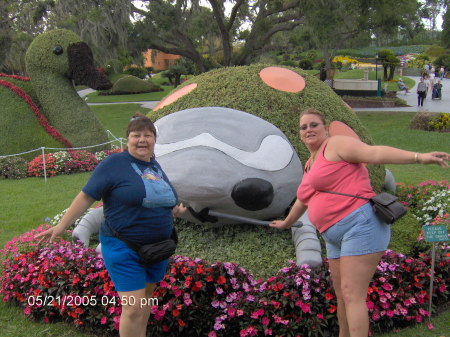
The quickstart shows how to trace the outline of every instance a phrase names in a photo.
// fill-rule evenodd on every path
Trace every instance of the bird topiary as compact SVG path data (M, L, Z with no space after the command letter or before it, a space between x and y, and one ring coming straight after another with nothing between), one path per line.
M2 136L0 140L0 154L11 154L29 150L38 146L53 147L77 147L88 146L103 143L108 140L106 131L86 104L79 96L74 88L74 84L84 84L95 89L109 89L112 85L105 74L94 67L92 53L89 47L74 33L68 30L54 30L42 34L35 38L28 49L25 58L27 71L30 77L0 75L0 100L2 104L2 113L0 117L2 128Z

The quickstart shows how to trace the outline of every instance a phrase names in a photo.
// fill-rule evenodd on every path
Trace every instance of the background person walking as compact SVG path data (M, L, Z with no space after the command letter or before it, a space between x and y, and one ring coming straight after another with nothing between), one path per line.
M423 103L425 98L426 98L426 95L428 87L426 83L425 84L424 79L425 78L421 77L420 81L417 87L418 101L418 107L423 107Z

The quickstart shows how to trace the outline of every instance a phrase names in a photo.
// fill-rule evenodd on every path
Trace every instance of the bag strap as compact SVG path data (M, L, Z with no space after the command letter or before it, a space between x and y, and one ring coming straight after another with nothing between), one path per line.
M126 243L128 247L132 249L132 250L139 251L139 250L141 247L142 246L134 242L129 241L124 238L106 222L105 223L110 230L112 232L113 236ZM178 244L178 236L174 225L172 231L170 239L171 238L175 243L176 244Z
M133 250L137 251L142 247L138 244L130 241L124 238L106 222L105 223L111 232L112 232L113 236L126 243L128 247L132 249Z
M345 196L357 198L367 200L372 200L369 198L367 198L359 196L343 193L328 191L318 191L320 192L332 194L342 195Z

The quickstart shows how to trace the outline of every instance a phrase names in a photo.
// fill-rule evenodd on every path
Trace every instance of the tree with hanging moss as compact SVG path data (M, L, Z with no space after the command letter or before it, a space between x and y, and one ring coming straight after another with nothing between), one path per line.
M441 44L444 48L450 48L450 13L449 6L446 11L444 15L443 25L442 25Z

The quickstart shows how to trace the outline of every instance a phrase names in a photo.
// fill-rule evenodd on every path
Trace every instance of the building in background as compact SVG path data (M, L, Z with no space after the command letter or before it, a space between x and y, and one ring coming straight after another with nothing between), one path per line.
M149 49L143 53L144 59L144 67L153 67L154 71L158 71L167 70L170 66L174 64L177 59L182 57L179 55L169 54L153 49Z

